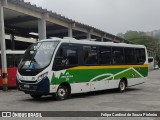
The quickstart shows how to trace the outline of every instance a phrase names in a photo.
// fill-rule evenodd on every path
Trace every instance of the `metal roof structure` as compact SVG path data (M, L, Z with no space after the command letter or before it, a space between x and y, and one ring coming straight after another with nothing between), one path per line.
M7 50L8 48L10 49L15 48L20 45L20 50L24 48L25 49L30 45L29 42L32 43L36 41L34 40L39 40L53 37L57 37L61 38L66 37L73 37L80 40L81 39L89 39L93 40L94 39L97 41L102 41L107 42L105 41L119 42L135 44L135 43L129 41L96 28L76 21L56 13L35 5L33 5L29 2L24 2L24 0L2 0L0 1L2 8L3 6L4 22L5 32L6 34L11 36L11 38L6 41ZM17 39L13 39L17 36L22 37L29 39L28 40L25 44L24 42L23 44L24 40L20 41L17 41ZM150 51L154 51L148 48L146 48ZM38 33L36 34L30 34L32 33ZM12 46L11 48L9 47Z
M72 36L78 39L82 39L86 38L86 34L89 33L90 33L93 39L98 39L98 41L101 41L102 36L103 37L105 42L106 41L121 42L130 43L129 41L116 36L104 31L100 30L96 28L73 20L61 15L56 13L56 12L49 11L46 9L44 9L35 5L33 5L29 2L24 2L24 0L1 0L3 4L4 9L4 13L5 29L7 34L12 34L20 36L36 38L37 40L39 36L28 34L32 32L38 33L38 19L42 19L42 18L46 20L46 28L47 32L46 33L47 38L56 36L57 37L64 37L68 36L68 29L70 26L73 30L72 34L74 35Z

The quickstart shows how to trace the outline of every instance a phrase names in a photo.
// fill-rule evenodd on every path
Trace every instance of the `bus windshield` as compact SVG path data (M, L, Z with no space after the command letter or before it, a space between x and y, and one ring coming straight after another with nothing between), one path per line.
M48 66L52 58L52 56L56 47L58 44L58 42L38 42L40 43L36 43L30 46L26 51L24 57L21 62L20 61L19 68L22 70L27 70L42 69Z

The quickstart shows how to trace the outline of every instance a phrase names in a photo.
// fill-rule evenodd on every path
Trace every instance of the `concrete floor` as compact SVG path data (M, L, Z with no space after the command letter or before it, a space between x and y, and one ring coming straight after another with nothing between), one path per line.
M119 93L115 90L108 90L91 93L84 94L80 94L72 95L72 98L67 100L61 101L57 101L51 96L46 96L42 98L39 100L35 100L33 99L28 95L16 90L10 90L6 92L4 92L0 90L0 111L160 111L160 70L149 71L149 76L147 81L143 84L135 86L132 87L127 89L125 93ZM144 117L138 119L147 120L160 120L160 118L155 118L157 117L151 118L152 117L149 118ZM119 119L122 120L124 119L123 117L119 118L111 118L109 119L115 120ZM96 119L106 119L108 118L104 118L98 117L100 118L92 118L93 120ZM42 118L42 120L47 119L56 119L58 118ZM124 118L128 119L137 120L135 117L133 118ZM79 119L81 120L82 118L69 118L67 119ZM63 119L66 120L67 118L63 118L61 117L58 119ZM83 119L84 120L89 119L91 118L83 118Z

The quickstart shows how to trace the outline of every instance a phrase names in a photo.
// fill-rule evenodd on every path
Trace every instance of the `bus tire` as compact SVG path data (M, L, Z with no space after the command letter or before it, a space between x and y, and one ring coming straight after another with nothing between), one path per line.
M30 94L31 97L35 99L39 99L43 96L42 95Z
M124 92L125 91L127 86L126 85L126 81L122 79L121 79L119 83L119 87L118 88L120 92Z
M63 100L67 99L70 95L68 87L64 85L60 85L57 90L56 94L55 95L56 100Z

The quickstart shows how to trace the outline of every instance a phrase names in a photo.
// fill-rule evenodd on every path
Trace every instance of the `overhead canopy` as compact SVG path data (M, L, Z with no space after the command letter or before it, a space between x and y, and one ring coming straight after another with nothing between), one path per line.
M27 2L27 3L22 0L3 0L4 12L5 30L6 34L12 34L29 38L34 38L38 39L38 35L34 35L29 33L38 33L38 20L41 19L45 19L46 23L46 34L47 38L52 37L60 37L60 38L68 36L69 32L68 29L71 28L72 30L72 35L73 37L78 39L82 39L86 38L87 34L89 33L91 34L91 38L96 39L100 41L103 36L104 41L124 42L130 42L128 41L111 34L93 27L75 21L71 19L65 17L59 14L55 13L51 11L47 11L46 9L42 9L41 7L37 7L36 5L31 5L31 4Z

